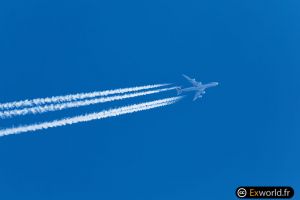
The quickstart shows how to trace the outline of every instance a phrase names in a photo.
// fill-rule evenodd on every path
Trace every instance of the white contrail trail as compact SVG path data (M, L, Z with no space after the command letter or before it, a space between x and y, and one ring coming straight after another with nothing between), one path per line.
M166 86L171 84L156 84L154 85L150 85L133 87L117 89L112 90L98 91L86 93L81 93L73 94L69 95L57 96L42 98L35 98L37 99L27 100L17 101L5 103L0 104L0 110L11 109L19 108L21 107L25 107L36 106L51 103L61 103L63 102L81 100L87 98L92 98L102 96L106 96L116 94L120 94L124 93L133 92L155 88Z
M65 103L55 104L50 104L42 106L38 106L34 107L19 109L4 111L0 112L0 118L3 118L2 119L21 115L34 114L39 114L47 112L54 111L62 110L70 108L85 106L101 103L108 102L125 99L130 98L147 95L158 93L171 90L176 89L176 87L171 87L167 88L152 90L148 90L148 91L132 93L120 95L106 97L91 99L80 101L74 101Z
M69 125L82 122L87 122L89 121L102 119L127 114L151 109L168 105L172 104L176 102L182 98L181 96L177 97L174 97L157 100L153 101L130 105L108 110L105 110L100 112L82 115L77 116L69 118L47 122L37 123L39 124L28 125L0 130L0 136L23 133L31 131L35 131L45 129L57 127L62 126Z

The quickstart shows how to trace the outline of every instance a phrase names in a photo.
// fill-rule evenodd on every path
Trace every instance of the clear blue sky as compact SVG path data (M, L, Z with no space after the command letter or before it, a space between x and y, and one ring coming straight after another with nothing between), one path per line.
M180 74L185 73L203 82L219 81L221 85L207 91L203 99L192 102L192 94L174 106L113 118L18 135L0 138L0 199L7 200L113 199L178 200L220 199L229 200L235 199L234 190L241 185L289 185L295 188L296 196L300 189L299 135L300 129L300 56L300 1L256 0L249 1L231 0L177 1L171 0L153 1L39 0L12 0L0 2L0 64L1 68L0 91L1 102L79 92L167 82L188 86ZM90 108L85 108L46 115L25 117L0 121L0 127L15 125L102 109L101 104ZM161 95L148 97L153 100ZM174 90L169 96L176 95Z

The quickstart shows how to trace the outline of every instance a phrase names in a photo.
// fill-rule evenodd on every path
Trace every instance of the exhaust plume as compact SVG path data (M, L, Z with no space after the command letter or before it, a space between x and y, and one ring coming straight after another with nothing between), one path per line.
M135 92L137 91L151 89L166 86L170 84L156 84L154 85L148 85L144 86L132 87L119 89L100 91L98 91L86 93L81 93L73 94L69 95L57 96L42 98L38 98L30 100L15 101L13 102L4 103L0 104L0 110L15 109L23 107L29 107L42 105L50 103L61 103L71 101L81 100L87 98L93 98L101 96L106 96L116 94L121 94L131 92Z
M177 102L178 101L183 97L180 96L178 97L173 97L147 102L125 106L113 109L105 110L100 112L82 115L76 116L74 117L57 120L35 124L22 126L18 127L9 128L0 130L0 136L15 134L26 133L24 132L34 131L63 126L69 125L82 122L85 122L107 118L131 113L138 112L155 108L160 107L166 106Z
M171 88L166 88L160 89L141 92L132 93L120 95L106 97L91 99L80 101L73 101L65 103L54 104L50 104L41 106L37 106L33 107L20 109L10 110L0 112L0 118L5 119L3 118L8 118L16 116L31 114L39 114L52 111L57 111L66 109L71 108L93 105L95 104L108 102L130 98L158 93L171 90L176 89L176 87L169 87Z

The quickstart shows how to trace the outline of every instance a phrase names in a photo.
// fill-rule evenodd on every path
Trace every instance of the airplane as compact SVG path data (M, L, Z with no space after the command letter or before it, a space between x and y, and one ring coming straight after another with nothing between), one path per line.
M205 84L200 83L202 82L197 82L196 80L191 78L186 75L183 74L183 77L187 79L193 86L191 87L186 88L182 89L181 87L176 88L177 92L177 95L181 94L183 92L196 91L196 93L193 99L193 101L197 100L198 98L202 98L202 95L205 94L205 90L208 88L217 86L220 83L216 82L212 82Z

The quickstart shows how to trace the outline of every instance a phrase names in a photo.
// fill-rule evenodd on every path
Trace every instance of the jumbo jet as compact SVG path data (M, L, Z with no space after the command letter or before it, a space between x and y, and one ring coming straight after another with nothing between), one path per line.
M183 77L187 79L193 86L191 87L186 88L182 89L181 87L176 88L177 92L178 95L182 93L182 92L186 92L195 91L196 93L193 99L193 101L194 101L199 98L201 98L204 93L205 95L205 90L208 88L217 86L220 83L216 82L212 82L205 84L200 83L202 82L197 82L196 80L191 78L186 75L183 74Z

